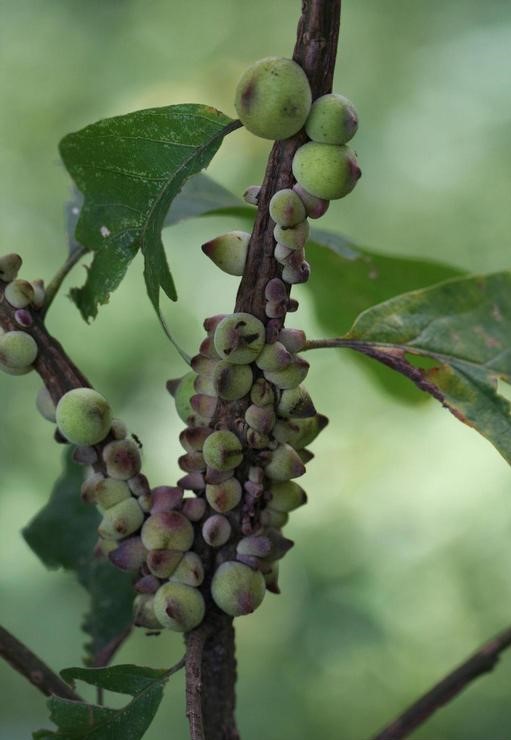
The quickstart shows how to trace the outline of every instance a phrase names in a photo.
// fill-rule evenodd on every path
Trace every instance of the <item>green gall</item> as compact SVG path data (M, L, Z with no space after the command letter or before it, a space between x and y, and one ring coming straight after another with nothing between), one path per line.
M218 267L223 271L230 275L239 276L243 275L248 250L248 246L250 239L250 234L243 231L231 231L212 240L202 245L202 250L214 263Z
M216 484L207 484L205 494L208 502L212 509L220 513L224 513L233 509L239 504L242 494L242 488L240 483L235 477L230 477L224 482Z
M186 423L189 417L193 412L190 402L191 397L196 393L194 383L197 376L195 372L191 371L184 375L182 378L175 381L168 381L167 388L174 398L177 412L179 417Z
M274 237L277 243L281 244L291 250L300 249L304 247L310 235L310 228L307 221L303 221L294 227L284 228L277 224L274 229Z
M329 200L342 198L352 191L361 174L354 152L348 147L308 142L297 150L294 156L292 166L294 176L301 186L313 195Z
M283 370L275 371L264 371L265 378L271 383L279 388L284 390L294 388L300 385L307 375L309 367L309 363L301 358L295 358L290 366Z
M142 473L138 473L127 481L129 487L134 496L139 497L150 493L150 488L148 480L146 476Z
M270 216L276 224L285 228L294 227L306 220L306 213L304 204L298 195L291 189L282 189L274 194L271 199L269 205L269 210Z
M205 612L205 604L201 593L195 587L175 582L169 582L162 585L154 596L154 612L158 621L162 626L178 632L189 632L202 622Z
M96 503L100 509L101 512L114 506L121 501L131 497L131 492L126 482L109 478L103 478L95 485L95 499Z
M267 557L271 553L272 547L270 539L262 535L253 535L243 538L237 543L236 550L237 554L242 555L246 555L261 558Z
M56 420L56 407L46 386L43 386L38 392L36 398L36 407L40 414L47 420L54 423Z
M261 525L267 527L280 528L284 527L287 523L289 518L288 514L284 512L279 512L268 507L262 511L260 515L260 519Z
M304 449L299 449L297 451L300 457L304 463L305 465L313 459L314 459L315 455L310 450Z
M147 552L146 563L147 567L152 575L158 578L165 579L173 575L183 557L183 552L178 550L164 549L156 549Z
M206 519L202 527L202 536L205 542L212 547L218 548L224 545L230 538L232 530L229 520L224 516L220 514L214 514Z
M112 416L110 406L104 397L91 388L77 388L67 392L58 402L56 410L56 420L59 431L71 443L82 446L96 445L106 437L111 427Z
M269 434L273 428L276 419L273 407L269 406L263 406L263 407L252 404L245 413L245 421L251 428L263 434Z
M243 458L242 451L242 446L239 440L234 433L226 430L214 431L204 442L203 451L203 455L207 465L217 470L222 471L232 470L240 464Z
M199 419L208 421L214 416L218 402L217 396L208 395L203 393L197 393L191 397L190 401L192 409L197 414ZM193 419L193 416L189 416L189 421Z
M0 257L0 280L8 283L15 280L22 265L22 259L20 255L13 253L8 254Z
M121 440L126 438L128 432L126 424L120 419L114 418L112 421L111 429L111 433L115 440Z
M277 448L271 452L271 461L265 466L265 475L273 481L287 481L291 479L299 477L305 473L305 467L297 453L289 444L279 444Z
M181 506L183 498L183 491L180 487L159 486L152 489L151 494L151 513L158 513L164 511L171 511L177 509Z
M132 534L138 530L142 524L144 519L144 515L136 499L132 497L121 501L114 506L104 511L102 520L98 528L98 532L101 537L107 539L122 539Z
M141 458L139 449L136 443L131 439L125 439L112 441L105 446L102 454L108 476L122 480L127 480L133 477L140 472L141 466Z
M0 365L8 370L17 371L25 371L32 365L36 358L38 353L38 347L33 337L25 332L16 330L7 332L0 336Z
M154 596L151 594L141 593L136 596L134 600L134 607L133 611L134 617L134 626L141 627L150 630L161 630L162 626L158 619L156 617L154 609Z
M162 549L175 550L183 552L188 550L192 546L194 537L194 530L189 520L181 513L174 511L164 511L153 514L146 519L142 527L141 536L144 546L149 550L157 550Z
M225 400L232 401L241 399L250 392L253 382L253 373L250 365L234 365L229 362L224 360L217 363L216 366L213 379L213 386L215 391L219 397Z
M320 414L315 414L314 416L306 418L295 418L277 422L274 428L273 433L276 439L282 443L287 443L296 449L304 448L310 444L328 424L328 418Z
M291 389L283 390L277 407L277 411L280 417L287 418L307 418L316 415L316 410L313 402L308 392L303 385Z
M184 498L181 511L184 516L192 522L199 522L204 516L207 508L206 501L202 498L195 497L197 498Z
M317 219L323 216L329 208L329 200L317 197L308 192L297 182L293 187L294 192L296 192L301 199L305 207L308 218Z
M287 264L285 265L282 271L282 279L286 282L292 285L297 284L301 284L307 282L310 277L310 266L308 262L302 261L297 267Z
M295 481L288 481L284 482L273 482L270 488L271 497L270 507L274 510L288 513L298 508L307 502L307 497L305 492Z
M34 297L34 289L30 282L20 279L16 279L6 285L4 292L5 299L12 307L20 309L25 308L31 303Z
M312 141L325 144L342 145L348 142L356 133L358 126L358 116L354 105L344 96L334 93L330 93L317 98L313 103L305 125L306 133Z
M78 446L73 449L72 458L75 463L82 465L87 465L91 466L95 464L98 459L98 455L96 450L94 447L82 446Z
M241 312L224 317L216 327L214 337L215 348L222 358L233 364L249 364L256 359L264 345L265 339L265 329L263 323L251 314Z
M270 564L270 569L264 573L264 578L267 590L275 594L280 594L280 589L278 584L279 568L279 562L274 562Z
M253 385L250 394L250 399L253 404L261 407L274 404L275 400L275 395L272 386L263 378L258 378L256 382Z
M186 454L178 458L178 464L180 468L186 472L201 472L206 470L206 465L203 457L201 453L197 451L186 453Z
M170 581L182 583L189 586L198 587L201 585L204 579L204 568L200 557L194 552L188 551L183 556L177 567L170 578Z
M267 57L256 62L248 68L242 76L236 89L235 108L242 123L252 134L266 139L279 140L291 137L302 128L309 114L312 100L310 86L306 75L301 67L295 62L289 59L277 57Z
M281 264L285 264L288 259L293 253L294 250L290 249L282 244L277 243L274 250L274 256L277 262Z
M267 448L270 444L271 441L269 436L265 434L259 432L252 428L248 428L246 435L247 445L252 449L261 450Z
M44 306L46 298L46 293L43 280L39 279L30 282L32 286L34 291L34 295L32 301L33 306L37 309L40 309Z
M213 599L219 608L227 614L234 617L250 614L256 610L263 600L265 592L265 583L263 575L259 572L242 563L234 561L228 561L220 565L213 577L211 585L211 592Z

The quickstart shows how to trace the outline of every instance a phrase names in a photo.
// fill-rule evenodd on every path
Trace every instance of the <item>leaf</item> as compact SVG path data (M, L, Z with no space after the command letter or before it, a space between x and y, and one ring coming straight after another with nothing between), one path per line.
M99 688L132 696L132 700L123 708L117 709L61 699L53 696L48 701L50 712L50 718L58 728L56 732L41 729L32 736L38 740L50 738L59 738L63 740L77 740L82 737L91 740L138 740L144 736L156 713L163 696L163 689L171 671L127 665L121 665L102 669L72 668L63 670L61 674L66 681L71 684L76 678Z
M213 108L196 104L185 104L145 110L100 121L67 136L60 142L60 153L66 167L85 199L76 229L76 240L95 253L84 286L70 293L86 320L96 316L99 304L108 302L110 293L119 285L136 253L141 249L144 255L144 274L148 294L158 314L160 288L173 300L178 299L161 240L161 230L170 205L187 178L206 167L218 149L224 136L240 125Z
M511 464L511 404L498 393L498 379L511 383L511 271L483 276L476 276L448 281L428 289L415 291L391 299L362 313L346 336L334 341L330 346L348 347L375 359L409 378L420 388L436 398L460 420L478 431L494 445L507 461ZM434 360L434 367L418 367L409 360L408 355Z
M23 530L25 540L34 552L48 568L62 568L74 572L82 586L90 593L90 612L84 619L83 629L92 639L86 646L89 661L94 662L101 658L101 652L128 630L132 622L133 589L131 576L116 569L109 561L94 555L100 517L96 509L92 506L83 502L80 497L80 489L83 479L82 467L72 462L69 451L65 457L65 467L62 475L56 483L48 502Z
M171 226L181 221L210 214L216 215L227 210L239 208L244 211L244 216L253 217L255 211L247 206L244 207L239 198L204 173L198 173L190 178L184 185L181 191L173 201L164 222L164 226Z

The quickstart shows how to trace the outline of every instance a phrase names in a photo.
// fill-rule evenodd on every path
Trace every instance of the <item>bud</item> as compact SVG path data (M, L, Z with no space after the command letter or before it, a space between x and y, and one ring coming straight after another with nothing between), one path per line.
M231 525L226 517L220 514L214 514L206 519L202 527L202 536L205 542L212 547L220 547L228 541L232 530Z
M315 456L312 452L306 449L299 449L297 451L304 464L306 464L312 460Z
M213 599L219 608L227 614L234 617L252 613L262 603L265 592L265 581L261 573L240 562L228 561L220 565L213 577L211 585L211 591Z
M170 581L182 583L189 586L197 587L201 585L204 579L204 568L200 557L194 552L188 551L183 556L178 566L170 578Z
M205 488L205 484L204 475L199 472L194 472L186 475L177 481L178 486L186 490L199 491L203 490Z
M40 414L47 420L54 423L56 420L55 411L56 413L56 406L46 386L42 386L38 392L36 399L36 407Z
M287 513L277 511L272 509L268 507L261 512L260 517L260 521L262 525L266 527L277 528L282 528L287 524L289 517Z
M205 612L205 603L201 594L196 588L180 583L170 582L162 585L154 597L154 612L161 625L177 632L189 632L202 622Z
M240 483L235 477L231 477L222 483L216 484L208 484L206 487L206 498L211 507L216 511L222 513L232 510L239 504L242 494L242 488Z
M41 309L44 305L46 297L46 293L43 280L39 279L30 282L32 286L34 291L34 295L32 303L36 309Z
M143 522L144 516L142 511L136 499L131 497L121 501L107 510L103 514L103 518L98 529L100 537L108 539L122 539L132 534L139 529Z
M220 356L216 350L214 346L214 342L213 337L207 336L202 342L199 348L199 353L203 356L209 359L220 359Z
M271 441L269 436L261 433L255 430L256 429L249 428L246 433L246 438L248 446L252 449L261 450L267 448L270 444Z
M242 231L231 231L212 240L202 245L202 251L222 270L228 274L236 276L242 276L246 260L250 238L250 234Z
M194 381L195 383L196 373L192 371L185 374L182 378L168 381L166 385L168 391L174 398L177 412L179 417L186 423L189 417L193 412L190 402L190 398L195 394Z
M271 549L267 557L267 561L274 561L283 558L286 554L294 545L293 541L283 536L277 529L270 528L265 531L265 535L271 543Z
M110 477L122 480L127 480L133 477L140 472L141 464L141 459L139 450L135 442L129 438L124 440L118 440L108 443L103 450L103 459L106 467L107 473Z
M281 444L272 452L271 461L265 466L265 473L267 477L274 481L285 481L299 477L305 473L305 467L295 450L289 444Z
M288 297L287 289L283 281L278 278L274 278L268 282L265 288L265 296L266 300L275 302L280 301L287 301Z
M194 533L193 528L188 519L181 513L174 511L168 512L161 512L153 514L148 518L144 522L141 533L142 542L148 550L166 549L171 550L177 550L183 552L189 549L193 545Z
M213 432L205 441L203 451L204 458L208 466L221 471L227 471L235 468L241 463L243 458L242 451L242 446L237 436L228 430Z
M308 217L312 219L317 219L323 216L329 208L329 201L312 195L305 190L298 182L293 187L293 189L300 197L305 207Z
M161 630L162 626L155 616L154 607L154 596L150 594L138 594L134 600L134 625L151 630Z
M14 316L16 323L23 328L27 328L31 327L33 323L33 319L31 314L29 310L25 309L17 309Z
M284 228L278 225L275 226L273 234L276 241L277 242L290 249L299 249L304 247L309 237L310 231L308 222L305 220L293 227L288 228Z
M278 585L279 565L279 562L274 562L270 564L270 569L264 574L264 578L267 590L275 594L281 594L280 589Z
M248 204L256 206L258 205L261 190L261 186L249 186L243 194L243 198Z
M146 476L142 473L138 473L127 481L129 487L134 496L138 497L150 493L150 488L148 480Z

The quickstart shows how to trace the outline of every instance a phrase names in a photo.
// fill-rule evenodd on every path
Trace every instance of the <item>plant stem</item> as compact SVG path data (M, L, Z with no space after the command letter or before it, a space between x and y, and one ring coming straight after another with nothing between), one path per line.
M26 646L4 628L0 626L0 656L44 694L48 696L54 695L64 699L75 701L82 701L80 696L64 681L56 674L37 656Z
M44 306L41 310L42 319L46 315L65 278L74 266L88 251L85 247L79 247L72 252L68 257L66 261L51 280L46 287L46 294Z
M434 712L449 702L466 688L473 681L480 676L493 670L500 658L500 654L511 646L511 627L499 634L476 651L472 656L459 666L413 704L395 720L374 736L372 740L401 740L409 736L411 732L428 720Z

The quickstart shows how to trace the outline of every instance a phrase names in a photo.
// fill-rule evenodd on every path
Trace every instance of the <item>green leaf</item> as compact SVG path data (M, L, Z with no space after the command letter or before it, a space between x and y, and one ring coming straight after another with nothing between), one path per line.
M170 226L182 221L211 214L216 215L232 209L240 209L244 217L253 218L254 210L242 204L239 198L204 173L198 173L190 178L184 185L181 191L173 201L164 222L164 226Z
M499 379L511 384L511 271L452 280L430 288L401 295L363 312L346 336L332 342L329 346L348 347L375 359L412 380L419 388L436 398L460 420L478 431L494 445L507 461L511 464L511 404L497 392ZM410 356L428 359L426 363L410 360Z
M149 109L100 121L67 136L60 143L60 153L66 167L85 199L76 229L76 240L95 253L85 285L70 294L86 320L96 316L99 304L108 302L110 294L121 282L129 265L140 248L144 255L144 273L148 295L159 315L159 294L161 289L173 300L178 299L161 240L161 230L171 203L187 179L207 166L218 149L224 136L240 125L213 108L196 104L186 104Z
M41 730L33 735L38 740L45 740L49 738L59 738L63 740L77 740L82 737L91 740L138 740L143 737L155 715L163 695L163 689L171 671L148 668L131 665L121 665L102 669L70 668L64 670L60 673L69 684L77 679L99 688L132 696L132 700L124 708L116 709L52 697L48 701L50 712L50 718L58 728L56 732Z
M132 622L133 589L131 576L118 570L107 560L94 554L100 517L95 507L82 501L80 495L80 489L83 479L83 469L72 461L70 451L65 455L65 464L63 474L56 483L48 503L23 530L23 537L34 552L48 568L62 568L75 573L80 583L90 594L90 611L84 619L83 629L92 638L86 646L88 661L93 663L101 659L101 652L119 639L129 628Z

